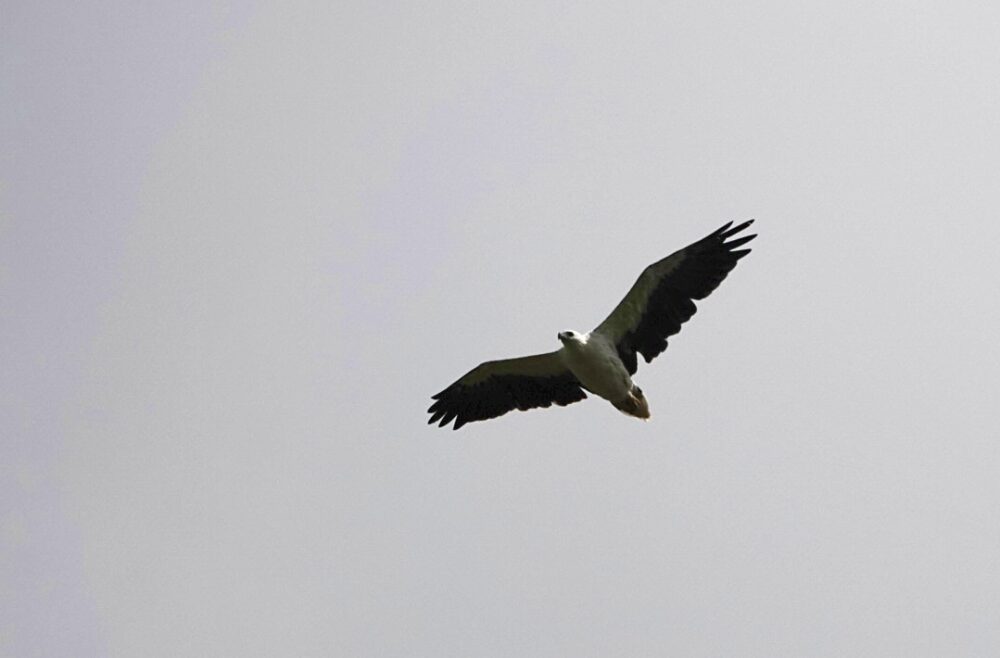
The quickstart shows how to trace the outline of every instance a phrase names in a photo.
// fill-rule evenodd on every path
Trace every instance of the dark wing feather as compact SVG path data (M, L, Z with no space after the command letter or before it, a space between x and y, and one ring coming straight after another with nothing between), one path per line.
M707 297L726 277L740 259L750 253L750 249L736 249L754 238L754 234L726 241L752 224L753 219L731 228L732 221L704 238L647 267L627 294L610 315L593 331L611 338L631 375L637 371L637 354L641 354L647 363L666 349L668 337L678 333L682 326L697 310L694 301Z
M549 407L553 403L562 406L585 399L586 395L577 379L561 362L556 351L545 354L483 363L442 391L432 397L435 401L428 410L431 415L429 423L438 422L442 428L453 420L455 430L470 422L495 418L515 409L522 411L539 407Z

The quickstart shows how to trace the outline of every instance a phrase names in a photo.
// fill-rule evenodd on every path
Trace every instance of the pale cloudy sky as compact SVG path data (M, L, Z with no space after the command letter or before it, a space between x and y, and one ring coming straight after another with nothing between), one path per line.
M4 656L666 656L986 656L1000 646L1000 428L997 422L1000 206L1000 9L986 3L510 3L190 2L8 3L0 12L0 648ZM637 374L654 414L648 425L626 418L602 401L512 415L452 432L424 425L429 396L482 360L553 349L556 331L596 326L648 263L732 220L757 217L755 249L657 360Z

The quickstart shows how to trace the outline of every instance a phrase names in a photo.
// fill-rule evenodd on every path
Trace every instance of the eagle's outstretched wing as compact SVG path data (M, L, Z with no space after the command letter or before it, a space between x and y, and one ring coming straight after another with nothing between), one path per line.
M668 337L678 333L681 327L697 310L693 300L703 299L715 289L735 266L739 259L750 253L750 249L736 249L754 238L753 234L726 241L753 223L752 219L731 229L732 221L702 239L647 267L623 299L612 312L593 332L604 335L615 344L620 357L631 375L637 371L637 353L642 355L647 363L666 349Z
M516 409L523 411L538 407L548 407L553 403L562 406L587 398L578 380L562 363L556 351L532 356L486 362L476 367L447 388L432 397L435 401L428 410L431 415L429 423L439 422L439 426L443 427L453 420L455 431L469 422L494 418Z

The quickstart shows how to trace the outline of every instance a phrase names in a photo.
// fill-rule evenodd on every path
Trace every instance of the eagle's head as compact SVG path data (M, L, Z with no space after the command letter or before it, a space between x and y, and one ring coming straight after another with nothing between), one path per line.
M583 342L583 336L577 332L570 330L564 331L557 334L557 337L564 345L571 342L578 343Z

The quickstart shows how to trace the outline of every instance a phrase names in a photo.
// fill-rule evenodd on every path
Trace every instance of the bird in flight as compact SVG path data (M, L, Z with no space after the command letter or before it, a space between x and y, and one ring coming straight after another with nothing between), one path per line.
M647 267L626 295L605 320L588 334L565 330L556 335L563 346L554 352L482 363L432 398L429 422L444 427L454 420L455 431L470 422L495 418L515 409L523 410L554 405L564 406L585 399L587 391L605 399L625 414L646 420L650 417L647 399L630 378L637 372L637 353L648 363L667 348L668 341L697 310L694 301L706 298L751 249L737 249L755 238L756 233L731 239L754 222L750 220L732 228L732 221L709 235Z

